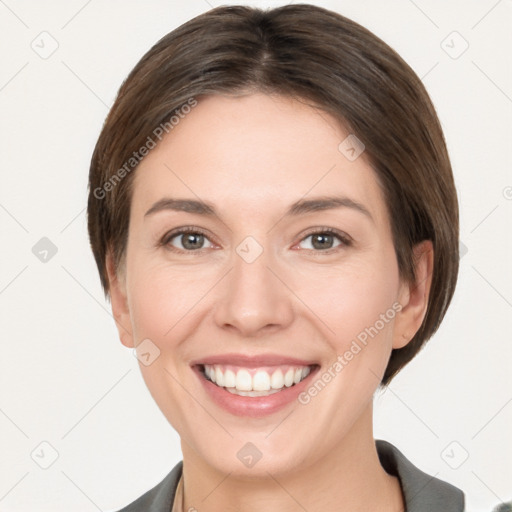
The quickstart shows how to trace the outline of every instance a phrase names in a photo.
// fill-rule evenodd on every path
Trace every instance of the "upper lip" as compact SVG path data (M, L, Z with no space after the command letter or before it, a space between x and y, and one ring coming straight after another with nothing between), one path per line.
M277 354L264 354L251 356L242 354L230 353L222 354L214 355L195 360L191 362L191 366L198 365L231 364L231 365L240 366L251 368L266 366L291 365L296 366L311 366L317 364L315 361L309 361Z

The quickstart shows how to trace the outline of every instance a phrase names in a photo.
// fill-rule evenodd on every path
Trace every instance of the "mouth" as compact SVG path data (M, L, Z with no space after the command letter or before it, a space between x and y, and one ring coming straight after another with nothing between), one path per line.
M270 353L254 355L233 352L203 357L189 363L207 397L212 404L235 416L243 417L262 418L277 412L296 402L302 404L298 398L312 382L321 367L318 361L300 359L283 354Z
M234 354L217 356L193 362L190 367L196 375L209 400L215 405L232 415L241 417L262 418L274 413L294 403L300 402L299 397L311 384L316 375L320 370L319 364L293 358L274 356L250 357Z
M295 386L306 379L320 365L316 364L306 365L286 365L259 367L253 368L222 364L198 364L197 368L203 378L217 387L222 388L232 394L245 397L263 397L278 393Z

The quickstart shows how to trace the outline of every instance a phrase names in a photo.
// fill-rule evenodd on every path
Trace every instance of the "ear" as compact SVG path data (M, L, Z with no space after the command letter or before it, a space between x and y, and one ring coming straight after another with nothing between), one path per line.
M106 265L109 284L109 289L113 315L119 334L120 339L122 344L129 348L134 348L133 336L130 313L128 306L124 276L120 275L116 271L114 262L111 251L109 250L106 257Z
M432 280L433 264L433 245L431 240L425 240L418 244L413 249L415 261L416 283L402 283L399 295L398 300L402 307L400 311L396 316L393 343L393 349L398 349L403 347L409 343L419 329L422 323L426 313Z

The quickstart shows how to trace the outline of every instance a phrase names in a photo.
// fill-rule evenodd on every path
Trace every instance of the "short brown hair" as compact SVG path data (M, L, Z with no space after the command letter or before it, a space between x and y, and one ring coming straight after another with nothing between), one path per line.
M335 12L308 3L265 10L241 6L218 7L196 17L164 36L146 53L124 81L104 124L91 160L89 181L88 224L90 239L105 295L109 293L105 254L111 249L116 269L123 260L127 242L133 171L139 161L132 157L149 139L156 127L164 125L192 99L211 94L238 95L255 91L283 95L310 102L336 118L362 142L383 189L392 227L393 240L401 279L415 283L413 245L431 239L434 249L434 267L427 311L420 329L405 347L393 350L381 384L386 385L436 331L449 305L456 285L459 261L459 225L457 197L450 163L442 130L434 108L420 79L395 51L367 29Z

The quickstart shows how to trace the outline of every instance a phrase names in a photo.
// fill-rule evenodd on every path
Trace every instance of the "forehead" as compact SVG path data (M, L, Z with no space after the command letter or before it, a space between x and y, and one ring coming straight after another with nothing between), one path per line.
M245 211L253 206L255 212L276 210L289 205L302 197L341 194L365 204L375 218L382 217L384 204L377 178L364 152L354 160L353 153L347 153L347 139L351 134L331 115L288 97L267 95L258 93L237 97L214 95L199 99L197 105L187 114L183 116L170 132L143 160L137 169L134 180L133 208L146 207L166 195L176 197L199 198L229 208L243 206Z

